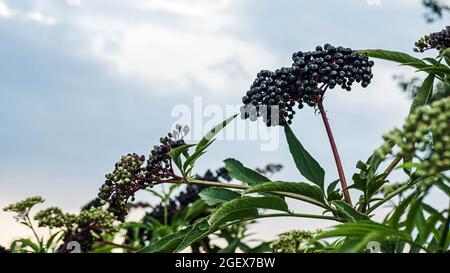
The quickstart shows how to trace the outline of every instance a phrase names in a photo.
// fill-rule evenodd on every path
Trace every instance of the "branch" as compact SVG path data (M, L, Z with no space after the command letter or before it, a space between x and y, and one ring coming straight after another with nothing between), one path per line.
M327 116L323 106L322 99L322 97L316 97L316 102L323 120L332 150L334 157L339 176L340 180L341 187L343 192L345 201L350 205L352 205L352 203L351 198L349 193L343 168L338 150L334 139L330 124L329 124Z

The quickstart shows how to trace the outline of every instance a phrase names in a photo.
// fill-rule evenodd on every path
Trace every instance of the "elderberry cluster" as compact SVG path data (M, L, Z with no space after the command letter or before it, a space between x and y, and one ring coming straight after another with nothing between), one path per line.
M162 183L175 178L170 155L170 151L185 144L183 137L190 131L187 126L176 125L175 130L160 139L160 144L154 146L146 162L145 157L134 153L122 157L120 162L116 163L114 171L106 175L106 182L100 187L98 197L105 202L109 202L108 210L118 217L123 222L128 212L127 204L129 199L134 202L134 196L137 191Z
M261 117L267 126L290 124L295 113L293 109L296 104L300 110L306 105L313 107L322 99L326 90L338 86L350 92L354 83L359 83L364 88L368 86L373 78L372 69L374 62L367 57L349 48L337 47L327 44L323 47L318 45L315 51L301 52L294 53L292 57L293 63L291 67L285 67L278 69L274 72L267 70L260 71L250 88L242 99L241 115L243 119L249 119L253 121Z
M160 145L155 145L151 153L147 162L146 172L145 176L150 185L159 183L161 180L170 178L173 176L171 160L170 154L169 154L172 149L179 147L185 144L183 137L190 132L187 126L176 125L176 129L174 130L165 137L160 138Z
M67 221L66 226L68 229L63 239L63 244L56 250L61 253L69 252L72 250L67 248L69 243L75 241L79 243L81 252L87 252L93 249L95 243L99 241L108 234L116 231L115 222L117 218L108 212L98 208L91 208L86 210L81 210L80 215L73 215L69 221ZM70 214L65 214L64 217L70 216Z
M450 164L450 153L447 148L450 147L450 98L445 98L434 102L429 106L423 106L418 108L408 116L405 123L401 129L397 128L389 132L383 137L386 142L377 151L378 155L382 158L391 153L394 145L398 146L399 150L398 154L408 158L420 158L419 162L415 162L416 166L416 174L422 176L439 176L441 172L447 171Z
M418 41L415 44L414 52L423 52L430 49L435 49L439 50L449 48L450 46L450 26L447 26L446 28L438 32L432 33L422 38Z
M161 223L167 222L169 226L172 222L172 220L176 214L185 209L191 204L200 199L199 193L205 188L203 186L188 184L185 189L176 196L168 200L168 203L161 203L155 206L150 212L146 213L142 220L145 223L151 223L151 219L155 219ZM214 172L208 169L203 175L196 175L196 179L219 182L221 180L226 181L230 181L232 180L226 168L223 167L218 169ZM139 228L137 231L137 235L141 244L144 244L151 239L152 232L146 229ZM135 237L135 231L132 227L127 230L127 236L126 241L129 242L131 238ZM207 215L207 212L203 212L194 219L190 219L192 223L199 218Z

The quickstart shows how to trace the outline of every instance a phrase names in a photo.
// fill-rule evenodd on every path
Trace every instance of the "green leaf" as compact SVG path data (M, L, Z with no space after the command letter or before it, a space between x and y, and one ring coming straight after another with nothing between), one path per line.
M334 200L342 200L343 198L342 194L340 193L340 189L336 189L337 185L338 184L340 180L338 179L329 184L331 185L329 185L327 188L327 201L330 202Z
M402 52L393 51L378 49L369 49L367 50L359 50L359 53L365 55L369 57L375 58L382 59L399 63L403 65L405 65L413 67L419 69L421 69L428 66L425 62L419 59Z
M183 170L187 173L189 173L188 167L192 168L194 164L202 155L206 153L205 149L214 142L212 140L211 142L204 146L204 148L200 150L196 151L190 156L187 158L183 165Z
M25 248L27 247L31 248L32 251L36 253L41 252L41 250L40 246L29 239L20 239L13 241L12 245L13 244L17 244L15 243L20 242L21 244L21 248Z
M214 137L225 127L238 115L236 114L235 114L216 126L207 133L205 135L199 142L196 147L195 151L190 157L186 159L185 163L183 165L183 170L189 172L193 169L192 168L194 164L205 152L206 148L214 142ZM191 168L187 171L188 166L189 167Z
M203 190L199 193L200 196L208 205L213 206L211 205L221 204L239 197L241 196L241 194L235 191L229 190L229 189L213 187L210 187Z
M395 210L394 211L388 222L389 225L393 228L398 228L399 226L400 219L403 214L406 210L409 205L410 205L411 201L415 196L414 193L406 198L401 202L399 204Z
M188 220L196 218L198 216L207 209L208 209L208 205L202 200L197 200L188 208L185 216L184 217L185 220Z
M245 193L264 192L275 192L281 195L284 193L292 193L308 197L320 202L324 204L324 196L323 192L319 187L305 183L301 182L266 182L264 183L258 184L245 191Z
M189 246L207 236L212 233L216 231L216 230L211 227L208 223L205 217L201 219L197 220L194 224L192 228L186 235L181 242L173 252L179 252L183 250Z
M269 209L283 211L288 212L288 206L286 202L282 199L278 197L250 197L241 197L230 201L224 204L211 214L210 218L208 222L214 226L224 222L225 220L230 221L229 216L230 214L235 213L233 218L239 217L239 215L242 210L255 209Z
M315 239L320 239L338 237L344 237L356 239L359 238L363 238L369 234L371 234L372 238L377 240L381 242L385 241L389 241L402 240L408 242L413 241L410 235L402 231L397 230L385 225L373 222L350 222L335 226L333 230L323 232L317 235Z
M232 116L225 120L221 123L217 125L206 134L200 141L197 145L196 150L196 152L204 149L222 129L228 125L238 114L236 114Z
M57 244L62 238L60 236L62 235L62 231L58 231L50 236L45 245L45 249L47 250L51 248L53 244Z
M435 77L435 75L434 74L430 74L424 81L421 87L419 88L418 88L416 96L415 96L412 104L410 109L410 113L411 113L418 107L428 104L432 94L433 90L433 85Z
M378 191L382 186L388 182L388 181L384 179L386 174L382 173L378 175L376 175L370 179L367 186L366 193L368 198L371 198L374 194L378 192Z
M333 193L335 191L338 184L340 180L338 179L329 184L329 186L327 188L327 195L329 195Z
M428 62L433 65L439 65L439 63L436 59L429 57L425 58L423 58L423 60Z
M183 171L182 167L181 158L181 154L183 154L188 151L189 148L195 146L195 144L187 144L179 147L175 148L170 151L170 155L172 159L181 172L182 171Z
M230 158L225 160L224 159L225 167L228 171L228 172L231 177L236 179L249 185L254 185L259 183L268 182L272 181L268 178L255 171L244 166L242 163L235 159Z
M187 234L191 231L193 227L191 226L184 229L166 236L155 242L139 250L138 252L145 253L170 253L174 251L181 243L186 235Z
M353 222L362 221L370 221L370 219L368 216L361 213L356 210L345 202L340 200L335 200L330 202L335 206L337 210L345 216L349 220Z
M429 73L437 74L442 76L450 74L450 68L444 65L441 65L437 66L430 66L422 68L416 71L420 71L425 72L431 74Z
M410 253L416 253L420 251L420 250L416 245L424 245L431 233L437 230L436 229L435 227L439 220L440 215L436 214L432 214L426 221L424 230L423 231L418 233L415 242L417 244L411 247Z
M443 181L436 181L435 183L436 187L443 191L447 196L450 196L450 186L446 185Z
M230 222L240 220L238 221L249 220L254 219L259 217L260 215L257 208L242 208L242 209L231 212L225 216L226 217L221 218L219 222L215 224L215 228L223 224Z
M411 203L410 206L406 219L405 226L405 230L407 233L411 233L413 230L414 229L419 212L422 208L421 207L422 199L420 196L419 198L415 198Z
M284 128L286 137L289 147L290 152L292 155L297 168L303 176L312 182L317 185L323 190L324 186L324 177L325 173L323 169L315 159L306 151L289 126L285 124Z

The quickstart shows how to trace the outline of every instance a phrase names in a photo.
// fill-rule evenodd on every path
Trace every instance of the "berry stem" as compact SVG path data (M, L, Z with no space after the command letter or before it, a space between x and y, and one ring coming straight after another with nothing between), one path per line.
M334 157L340 180L340 182L344 196L345 201L350 205L352 205L352 203L350 195L348 190L345 176L343 168L338 150L334 139L330 124L329 123L325 110L324 110L322 97L316 97L316 101L327 133L332 150Z

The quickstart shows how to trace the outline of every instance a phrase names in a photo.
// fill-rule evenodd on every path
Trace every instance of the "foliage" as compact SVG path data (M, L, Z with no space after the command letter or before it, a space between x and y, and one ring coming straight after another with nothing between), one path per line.
M295 181L278 181L269 176L282 168L276 165L256 170L233 158L224 159L225 166L214 173L209 171L202 176L194 174L197 161L210 149L218 133L238 116L233 115L214 127L196 144L186 144L183 138L190 130L179 125L153 148L148 158L137 154L129 154L122 157L99 190L99 199L89 204L78 214L65 213L54 207L39 211L34 218L40 227L46 227L51 232L46 241L39 235L30 218L30 209L45 200L39 197L33 197L9 206L5 210L17 213L16 220L32 229L34 240L24 238L14 241L10 247L11 252L70 252L70 243L80 242L82 252L110 252L117 248L127 252L181 252L187 249L193 252L329 252L366 252L375 250L390 253L411 252L448 252L450 248L450 235L449 231L450 209L435 208L427 202L431 192L440 191L446 198L450 197L449 171L450 167L450 97L438 95L449 88L450 76L450 51L443 43L435 47L429 47L438 52L436 58L418 58L402 52L375 49L353 50L342 47L317 47L315 51L294 53L295 68L260 73L252 86L253 91L245 95L243 103L271 103L268 88L272 88L277 101L287 107L274 125L283 125L289 153L300 175ZM382 59L410 67L427 76L415 90L409 114L403 126L392 130L383 136L384 143L367 159L356 162L357 172L353 174L348 187L340 158L323 103L328 87L339 85L347 91L354 81L366 87L372 78L373 61L368 58ZM326 172L288 125L293 118L292 102L300 104L307 102L321 114L336 163L337 174ZM282 217L318 219L334 222L336 226L320 231L293 231L283 234L271 244L259 241L256 245L249 241L249 225L262 218L278 218ZM159 200L156 205L133 203L135 192L148 192ZM308 203L321 211L316 214L309 214L294 210L293 203ZM140 221L135 222L125 219L130 210L139 207L147 213ZM389 204L389 210L382 221L375 220L380 208ZM316 81L317 62L326 62L320 74L324 79ZM391 173L396 170L401 170L402 177L393 179ZM333 79L338 69L341 84ZM225 245L215 243L216 238L224 239ZM119 244L121 231L127 235ZM249 119L255 120L259 113Z

